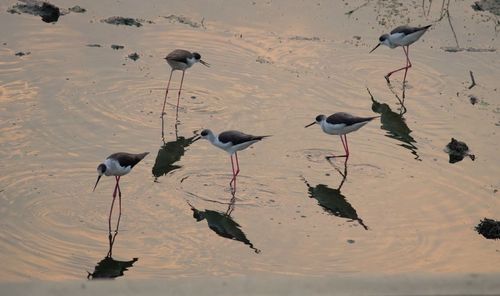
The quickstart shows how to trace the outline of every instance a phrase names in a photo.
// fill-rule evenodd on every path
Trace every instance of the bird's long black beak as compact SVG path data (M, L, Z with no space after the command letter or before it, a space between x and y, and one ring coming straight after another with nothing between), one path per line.
M94 193L96 186L97 188L97 185L102 175L99 175L95 184L93 191Z
M313 122L309 124L304 127L307 128L317 123L315 122Z
M192 140L192 144L193 143L197 141L202 137L198 136Z
M369 53L373 52L374 50L378 48L381 44L382 43L380 43L376 45Z
M210 67L210 64L200 59L200 61L199 62L205 66L208 67Z

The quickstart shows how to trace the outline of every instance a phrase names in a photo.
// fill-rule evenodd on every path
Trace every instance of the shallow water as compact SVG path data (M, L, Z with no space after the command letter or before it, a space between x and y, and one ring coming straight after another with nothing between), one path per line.
M500 211L498 198L500 102L498 94L499 52L448 52L440 48L456 45L447 18L439 20L441 3L433 3L428 13L419 5L394 1L370 2L349 16L344 13L365 3L293 2L251 1L232 4L224 2L187 1L166 5L161 1L124 1L103 5L98 1L53 1L64 9L78 4L88 10L82 14L71 13L61 16L56 24L43 23L39 17L6 13L15 1L0 2L0 170L0 260L1 281L83 279L109 252L107 221L114 181L104 177L93 194L97 165L113 152L152 152L122 180L123 206L119 232L114 241L112 255L114 261L135 261L124 274L129 278L180 277L211 275L288 274L312 276L342 273L382 273L421 272L444 273L499 272L500 246L478 235L473 228L484 217L499 219ZM475 11L466 2L451 2L450 13L460 47L499 49L499 41L491 13ZM381 48L368 55L380 34L408 21L414 25L435 25L409 50L413 65L409 72L404 115L400 110L402 74L394 74L391 91L382 76L405 62L401 49ZM231 176L229 156L204 141L191 142L202 127L218 131L236 128L249 133L273 135L240 154L241 172L234 201L228 186ZM317 114L339 112L382 116L348 137L351 156L345 169L341 160L330 164L323 157L342 151L338 137L324 135L317 126L303 129ZM212 68L195 65L186 72L176 139L174 102L181 73L175 73L165 123L167 143L162 143L160 114L169 69L162 58L175 47L199 51ZM450 164L443 150L452 137L466 142L478 159ZM150 20L140 28L110 25L99 21L114 15ZM174 13L204 24L199 29L163 18ZM197 222L192 207L212 217ZM469 90L471 69L478 85ZM141 56L136 62L125 58L135 51ZM479 98L479 104L469 104L471 93ZM112 43L125 46L123 50L111 50ZM30 51L29 56L14 56L17 51Z

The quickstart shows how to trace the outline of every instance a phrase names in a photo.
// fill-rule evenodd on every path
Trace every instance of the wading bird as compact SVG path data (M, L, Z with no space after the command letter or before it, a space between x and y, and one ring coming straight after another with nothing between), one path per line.
M210 129L204 129L196 140L200 138L207 139L210 143L219 148L225 151L230 154L231 160L233 177L230 182L230 186L233 192L237 191L236 190L236 178L240 171L239 166L237 151L243 150L269 136L255 136L232 130L223 132L218 135L214 134ZM233 161L233 153L235 157L235 161Z
M333 156L326 157L328 159L338 157L345 157L347 162L349 155L349 149L346 135L359 129L370 121L380 116L368 117L362 117L354 116L350 114L342 112L338 112L331 115L327 117L324 115L318 115L315 119L315 121L310 124L305 126L305 128L309 127L315 124L319 124L324 132L331 135L340 135L341 140L345 151L345 155Z
M403 84L406 79L407 70L412 67L409 57L409 46L418 40L432 25L427 25L429 26L420 27L400 26L394 29L388 34L384 34L379 37L379 42L370 52L372 52L382 44L387 46L391 48L395 48L400 46L403 48L406 58L406 66L395 70L390 72L384 76L388 83L390 83L389 77L394 73L405 69Z
M171 67L171 71L169 79L166 90L164 102L162 112L162 119L165 112L165 107L172 75L175 70L179 70L182 71L182 76L180 85L178 93L176 113L176 120L178 116L179 103L183 82L185 71L193 65L198 62L208 67L211 66L201 59L201 55L199 53L195 52L192 53L186 50L177 49L166 55L165 59L170 66Z
M111 217L116 196L117 192L119 196L119 218L121 215L121 190L119 186L119 181L121 176L128 174L136 164L140 162L150 152L139 153L141 154L135 154L122 152L118 152L111 155L106 158L104 162L98 165L97 170L98 176L93 190L94 192L100 179L102 175L109 176L115 176L116 183L115 188L113 194L113 200L112 202L108 220L109 224L109 230L111 233Z

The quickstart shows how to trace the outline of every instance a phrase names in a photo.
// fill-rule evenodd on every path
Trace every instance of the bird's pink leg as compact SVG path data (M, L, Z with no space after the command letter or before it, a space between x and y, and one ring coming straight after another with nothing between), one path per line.
M119 197L121 198L121 190L119 185L119 181L121 176L117 176L117 185Z
M118 180L116 175L115 177L116 182L115 187L113 193L113 198L115 198L117 193L118 187Z
M232 169L233 176L230 182L230 186L233 193L235 192L235 185L233 188L233 183L235 183L236 177L234 164L233 160L233 156L231 155L230 154Z
M179 105L181 92L183 83L184 75L185 75L185 71L184 70L182 76L180 86L178 93L178 97L176 111L176 121L177 123L178 115Z
M166 90L164 101L163 107L162 110L161 117L163 117L165 113L165 109L168 93L171 80L172 76L174 70L172 68L170 75Z
M235 176L239 175L240 170L239 166L239 162L237 154L237 152L235 152L235 156L236 160L237 172L236 170Z
M111 232L111 219L114 205L115 199L115 197L113 197L113 198L109 214L108 221L108 227L110 234Z
M337 157L343 157L348 158L349 156L349 152L348 148L346 135L340 135L340 136L343 146L345 153L344 155L334 156Z
M406 70L411 67L411 62L409 66L408 64L409 60L407 53L407 52L404 46L402 47L405 54L406 59L406 63L405 67L400 68L390 72L389 73L385 75L385 79L386 79L389 84L390 82L389 77L394 73L395 73L402 70Z
M108 224L109 232L111 232L111 220L114 204L116 196L116 193L118 189L118 178L119 177L115 176L116 183L115 188L113 195L113 198L109 214L108 220Z
M235 152L236 167L236 171L234 173L234 187L233 194L237 193L236 192L236 190L237 176L238 176L240 171L239 166L239 162L237 154L237 152Z
M118 217L117 224L115 232L117 233L119 227L121 216L122 209L121 202L121 191L119 187L119 186L118 184L119 200L119 213ZM118 183L120 179L120 176L118 176Z
M164 102L161 115L162 127L162 138L164 141L164 121L165 109L168 93L171 80L172 76L174 70L172 68L170 75L166 90L164 101Z
M404 100L405 96L406 80L406 78L408 69L412 67L409 57L409 46L407 46L406 49L405 53L406 57L406 67L403 82L403 92L402 97ZM404 47L403 48L404 50Z
M349 149L348 145L347 138L346 134L342 135L344 136L345 144L344 149L345 147L346 156L345 154L346 160L349 156ZM341 139L344 144L344 141L342 139L341 137Z
M347 159L349 155L347 143L347 138L344 143L344 137L342 136L346 137L344 136L346 135L340 135L341 140L343 145L344 150L346 154L344 155L336 155L328 156L325 158L329 161L331 160L329 159L335 158L346 157Z

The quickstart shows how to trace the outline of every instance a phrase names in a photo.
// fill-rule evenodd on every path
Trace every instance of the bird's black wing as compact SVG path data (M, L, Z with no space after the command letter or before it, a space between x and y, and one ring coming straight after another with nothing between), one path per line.
M379 116L371 117L362 117L354 116L348 113L340 112L329 116L326 120L327 123L334 124L344 124L348 126L351 125L362 122L370 121L371 120L378 117Z
M390 33L391 34L401 33L405 35L408 35L419 31L428 29L428 28L432 26L430 25L422 27L399 26L392 30Z
M268 136L255 136L243 133L243 132L231 130L232 131L226 131L219 134L218 139L220 142L225 143L231 142L234 145L256 140L260 140Z
M193 57L193 54L187 50L177 49L167 55L166 59L169 60L180 62L187 63L187 59Z
M125 167L131 166L131 168L132 168L144 158L150 152L147 152L139 154L135 154L123 152L119 152L111 155L108 158L116 159L119 162L120 166Z

